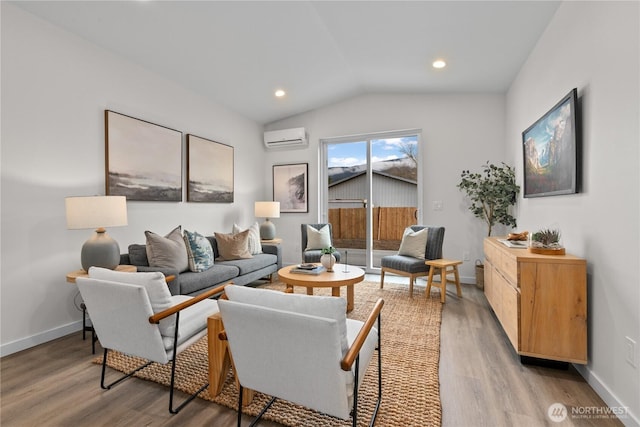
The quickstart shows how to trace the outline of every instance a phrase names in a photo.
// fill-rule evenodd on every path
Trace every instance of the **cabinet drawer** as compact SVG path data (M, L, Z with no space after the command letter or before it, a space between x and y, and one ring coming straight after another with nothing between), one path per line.
M514 348L517 352L520 350L519 337L519 314L520 300L519 302L520 295L517 290L510 286L507 286L502 289L502 314L503 318L502 323L505 331Z
M485 259L489 262L495 265L499 264L498 263L498 260L499 254L493 244L491 243L487 240L486 239L483 243L484 253Z
M511 256L508 252L501 252L499 258L499 262L497 267L506 279L510 281L513 287L518 287L518 263L516 258Z

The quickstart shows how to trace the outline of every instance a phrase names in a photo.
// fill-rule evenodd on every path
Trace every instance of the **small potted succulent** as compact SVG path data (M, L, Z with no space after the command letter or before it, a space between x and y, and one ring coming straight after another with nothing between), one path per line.
M333 246L329 246L322 249L321 250L322 255L320 261L325 268L328 272L332 272L334 266L336 262L336 257L332 254L336 252L336 250Z
M529 248L529 251L533 253L548 255L565 255L565 248L560 243L560 231L556 229L542 229L531 234L531 240Z

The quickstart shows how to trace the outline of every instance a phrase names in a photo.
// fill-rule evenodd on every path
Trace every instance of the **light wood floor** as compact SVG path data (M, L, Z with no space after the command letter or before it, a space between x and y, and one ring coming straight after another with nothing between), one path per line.
M483 293L471 285L463 285L463 299L458 299L450 288L444 308L441 335L440 379L444 426L514 426L623 425L617 420L568 418L560 425L550 421L546 413L550 405L557 402L569 407L605 407L604 403L573 368L565 371L522 365L510 347L506 338L489 309ZM176 416L168 413L168 393L166 388L153 383L136 379L129 379L112 390L104 391L99 388L100 367L89 362L95 357L91 353L89 340L82 342L80 332L1 359L0 422L2 426L207 426L228 427L235 426L236 415L234 411L200 399L195 400ZM420 281L413 297L424 298L424 281ZM278 424L261 421L260 426L272 427ZM102 354L98 345L97 354ZM366 279L376 280L375 276Z

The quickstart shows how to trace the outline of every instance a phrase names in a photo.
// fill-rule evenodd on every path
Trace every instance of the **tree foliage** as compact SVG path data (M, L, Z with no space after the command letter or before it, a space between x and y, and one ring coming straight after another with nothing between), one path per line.
M490 236L494 225L498 223L515 228L517 226L515 217L510 214L510 207L515 204L520 188L515 182L515 170L503 162L500 167L488 162L482 166L482 172L472 172L464 169L461 174L461 181L457 186L460 190L465 192L471 201L469 209L475 216L483 220L488 226L488 236Z

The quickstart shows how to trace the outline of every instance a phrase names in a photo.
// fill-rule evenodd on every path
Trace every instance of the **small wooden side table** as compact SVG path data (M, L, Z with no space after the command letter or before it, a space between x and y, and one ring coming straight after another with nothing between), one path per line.
M273 239L263 239L261 240L261 244L266 244L279 245L282 243L283 239L281 238L275 238Z
M83 301L80 305L83 313L83 340L87 339L85 338L85 332L92 332L92 354L95 354L95 343L97 339L94 328L91 326L87 326L86 321L86 306ZM88 272L82 269L70 272L66 274L66 280L67 282L75 284L77 278L82 277L88 277ZM115 269L116 271L127 272L137 272L137 267L133 265L118 265Z
M462 297L461 288L459 278L458 265L462 264L462 261L445 259L437 259L435 260L428 260L424 263L430 266L426 291L426 296L429 297L432 285L433 286L440 288L441 294L441 303L445 303L446 295L446 287L447 283L455 283L457 290L457 296ZM440 283L433 283L433 276L439 274L440 276ZM447 279L447 274L454 273L454 280Z
M76 283L76 279L79 277L88 277L88 272L82 269L70 272L66 274L66 281L70 283ZM118 265L115 269L115 271L126 272L137 272L137 267L133 265Z
M224 326L219 312L208 317L207 322L208 346L209 376L209 392L214 397L221 393L227 375L233 364L227 340L220 339L219 334L224 331ZM243 406L247 406L252 402L254 395L254 391L247 388L243 388ZM236 374L236 385L239 389L239 382Z

